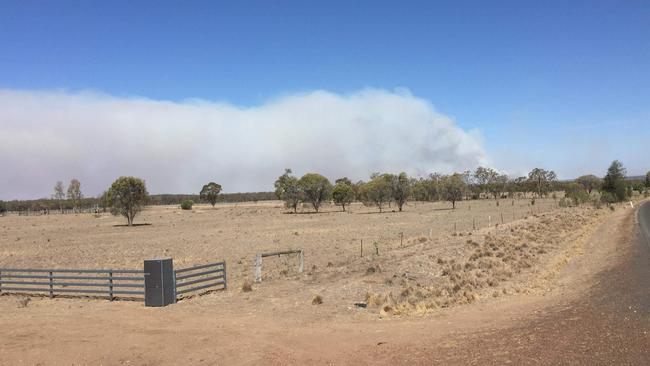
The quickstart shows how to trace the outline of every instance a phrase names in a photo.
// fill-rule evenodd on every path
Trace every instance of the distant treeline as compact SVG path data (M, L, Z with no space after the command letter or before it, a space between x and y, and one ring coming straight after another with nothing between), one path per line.
M50 199L20 200L6 201L2 203L4 210L16 212L25 211L60 211L71 212L74 210L80 212L86 212L96 210L105 211L100 197L86 197L79 200L75 207L72 201L66 199L60 200ZM249 202L269 200L276 200L277 198L274 192L247 192L245 193L227 193L219 194L217 201L222 203L231 202ZM196 202L201 202L198 194L158 194L149 196L148 205L179 205L183 200L190 199Z
M245 202L250 202L270 200L278 200L274 192L247 192L245 193L221 193L217 196L216 201L218 203ZM179 204L183 201L188 199L194 202L201 202L200 196L197 194L161 194L157 195L150 195L148 203L151 205L174 205Z

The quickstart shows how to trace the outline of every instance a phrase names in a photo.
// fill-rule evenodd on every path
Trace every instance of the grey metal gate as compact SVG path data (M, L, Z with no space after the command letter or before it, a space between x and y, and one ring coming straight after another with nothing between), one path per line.
M199 294L209 291L227 288L226 265L225 261L199 265L182 269L174 270L176 297L178 299L180 295L192 293Z
M0 292L38 294L47 295L51 298L61 294L107 297L111 300L118 298L134 298L140 300L144 297L145 270L106 269L34 269L0 268Z

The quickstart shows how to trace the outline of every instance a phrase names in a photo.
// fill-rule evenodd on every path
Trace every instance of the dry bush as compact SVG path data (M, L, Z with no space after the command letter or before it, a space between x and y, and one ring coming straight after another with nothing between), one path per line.
M253 290L252 285L249 281L245 281L242 285L241 289L243 293L244 292L251 292Z
M17 299L17 304L18 308L26 308L31 300L31 298L27 297L21 297Z
M320 295L315 295L312 300L312 305L319 305L323 303L323 299L322 298Z

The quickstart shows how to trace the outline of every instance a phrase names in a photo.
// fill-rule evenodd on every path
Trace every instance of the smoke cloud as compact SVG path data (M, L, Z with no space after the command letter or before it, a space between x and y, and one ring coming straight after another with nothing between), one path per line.
M145 179L151 193L195 193L209 180L222 184L225 192L261 191L272 190L274 180L288 167L298 175L308 172L319 172L331 179L347 176L354 180L365 179L373 172L406 172L412 175L425 175L433 171L446 172L470 169L486 164L487 158L478 132L462 130L449 118L437 112L429 102L402 90L394 91L371 89L343 95L321 90L283 96L260 105L250 107L196 100L177 102L111 96L93 92L21 91L0 89L0 199L48 197L57 179L67 183L74 176L82 182L82 191L88 196L100 194L117 176L132 175Z

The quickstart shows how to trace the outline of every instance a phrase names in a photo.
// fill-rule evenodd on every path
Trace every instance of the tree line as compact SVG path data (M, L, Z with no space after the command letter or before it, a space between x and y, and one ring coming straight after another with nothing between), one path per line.
M458 201L485 198L492 198L499 204L499 199L510 198L531 198L533 205L536 198L548 197L554 191L565 191L564 205L578 205L596 199L601 203L609 204L624 201L630 198L635 190L647 196L650 191L650 171L644 179L626 180L626 170L621 162L613 161L603 178L592 175L582 176L572 181L558 181L557 176L553 171L535 168L526 176L512 178L491 168L479 167L474 171L468 171L446 175L434 172L426 177L413 178L402 172L398 174L384 173L373 173L368 181L359 181L354 183L347 177L336 179L333 185L326 177L317 173L308 173L299 178L293 175L291 169L287 169L274 183L276 197L284 202L286 207L297 213L298 204L305 203L310 204L317 213L323 203L331 202L342 207L343 212L352 202L359 201L365 205L377 207L380 213L388 205L394 204L400 212L407 201L449 201L454 210ZM599 197L592 197L592 192L599 192Z
M104 211L108 209L105 203L102 199L103 195L95 197L87 197L80 193L77 199L68 199L65 193L61 196L56 194L56 189L51 198L46 198L27 200L22 200L0 201L0 213L9 211L13 212L30 211L44 211L75 212L84 211L84 212L97 210ZM245 202L251 202L273 200L277 199L274 192L245 192L241 193L220 193L214 203ZM202 201L200 194L153 194L148 196L148 205L179 205L186 200L190 200L194 202L198 202Z
M189 209L195 200L209 202L213 206L218 202L232 202L266 200L277 198L284 201L286 207L296 212L300 203L309 203L317 213L324 203L333 202L344 210L353 202L359 201L368 206L376 206L381 213L386 205L394 204L400 212L408 201L449 201L454 209L457 202L470 199L491 198L497 202L504 198L526 198L530 193L533 205L535 198L547 197L553 191L564 190L565 196L560 203L578 205L594 199L592 192L599 192L598 202L609 204L628 200L635 190L648 196L650 189L650 171L646 174L645 179L626 179L626 169L620 161L613 161L602 179L594 175L582 176L572 181L559 182L554 172L535 167L527 176L511 178L491 168L479 167L474 172L468 171L446 175L433 173L427 177L413 178L402 172L398 174L384 173L373 173L368 181L353 182L346 177L336 179L334 185L325 177L316 173L308 173L299 178L293 175L291 169L287 169L274 183L275 192L221 194L221 185L211 182L203 186L198 195L149 195L143 179L132 177L120 177L98 198L87 198L82 195L80 181L73 177L66 191L61 181L55 183L52 199L0 202L0 214L10 211L65 209L71 209L74 213L81 207L93 207L124 216L130 226L136 214L147 204L178 204L190 200Z

